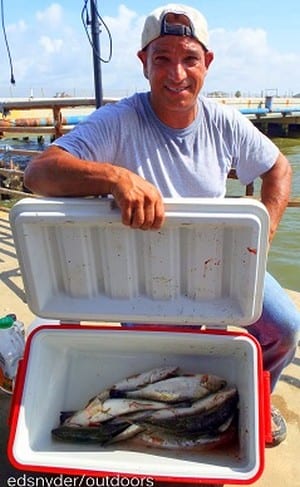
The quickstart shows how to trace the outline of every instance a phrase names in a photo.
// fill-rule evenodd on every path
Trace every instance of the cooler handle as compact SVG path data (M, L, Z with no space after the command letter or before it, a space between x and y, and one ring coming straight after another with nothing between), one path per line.
M272 441L271 417L271 399L270 376L270 372L266 371L263 371L263 393L264 421L264 425L265 442L267 443L271 443Z

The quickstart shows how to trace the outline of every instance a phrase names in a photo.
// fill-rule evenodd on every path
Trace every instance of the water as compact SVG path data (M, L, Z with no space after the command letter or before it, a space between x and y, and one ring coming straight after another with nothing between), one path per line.
M44 150L50 143L49 137L44 137L43 143L38 143L36 138L32 137L16 138L4 138L0 139L0 148L6 148L8 152L0 153L0 162L5 163L9 168L9 162L12 157L9 151L10 148L16 149L31 150ZM24 170L29 159L28 156L23 156L19 155L13 157L13 161L18 165L21 170Z
M268 264L268 269L274 277L276 277L282 286L296 291L300 291L300 208L287 208L274 239L269 253ZM274 142L278 145L281 151L288 157L293 169L293 175L292 198L299 198L300 194L300 133L297 137L291 138L273 138ZM0 146L8 145L15 148L42 150L49 144L49 139L45 138L44 144L38 144L34 138L28 138L28 140L4 139L0 142ZM228 183L228 195L240 195L244 194L244 188L236 181L230 180ZM15 160L23 170L25 168L28 158L23 156L17 156ZM255 185L255 193L259 195L259 180ZM0 160L4 157L1 153Z
M275 236L269 253L268 262L268 269L273 276L278 280L283 287L297 291L300 291L300 208L287 208ZM299 198L300 194L300 136L292 138L273 138L274 143L278 146L283 154L287 156L293 168L293 178L291 199ZM243 194L243 190L237 181L229 181L229 193L238 194ZM259 195L259 180L255 185L255 194Z
M284 287L298 291L300 291L300 207L298 208L287 208L279 227L270 250L268 267L270 271ZM274 142L279 146L281 151L287 156L292 166L293 170L292 198L299 198L300 194L300 137L291 139L287 138L274 139Z

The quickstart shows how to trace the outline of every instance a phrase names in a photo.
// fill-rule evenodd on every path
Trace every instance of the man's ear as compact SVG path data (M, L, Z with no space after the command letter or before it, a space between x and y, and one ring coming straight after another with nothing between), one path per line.
M212 51L209 51L205 52L205 64L207 70L213 60L214 58L214 53Z
M142 63L143 67L143 72L146 79L148 79L147 66L147 51L143 50L139 50L137 54L138 57Z

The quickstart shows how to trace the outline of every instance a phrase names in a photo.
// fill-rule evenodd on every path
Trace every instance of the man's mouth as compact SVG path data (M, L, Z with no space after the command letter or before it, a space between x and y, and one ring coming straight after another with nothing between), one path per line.
M187 88L186 86L182 87L176 87L178 88L167 86L166 87L167 89L172 92L176 93L180 93L186 90Z

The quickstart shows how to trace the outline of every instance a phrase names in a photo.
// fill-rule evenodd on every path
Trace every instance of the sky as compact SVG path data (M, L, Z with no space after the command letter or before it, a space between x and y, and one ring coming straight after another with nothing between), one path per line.
M186 0L185 4L198 8L206 17L209 25L210 49L214 52L215 58L209 70L203 90L204 94L223 91L232 97L239 90L243 96L262 96L266 94L290 96L300 93L300 0L285 0L279 3L272 0ZM80 16L85 3L90 11L90 0L64 0L60 1L34 0L2 0L4 24L12 62L15 84L11 84L11 71L3 30L0 26L0 98L11 97L51 97L63 92L72 96L94 96L94 75L92 50ZM143 76L140 62L136 55L139 48L141 30L146 15L154 9L169 1L113 0L105 1L97 0L97 6L102 19L99 39L101 55L105 61L109 58L109 39L105 26L106 24L112 36L112 57L110 61L100 63L103 96L112 97L128 96L136 91L146 91L149 85Z

